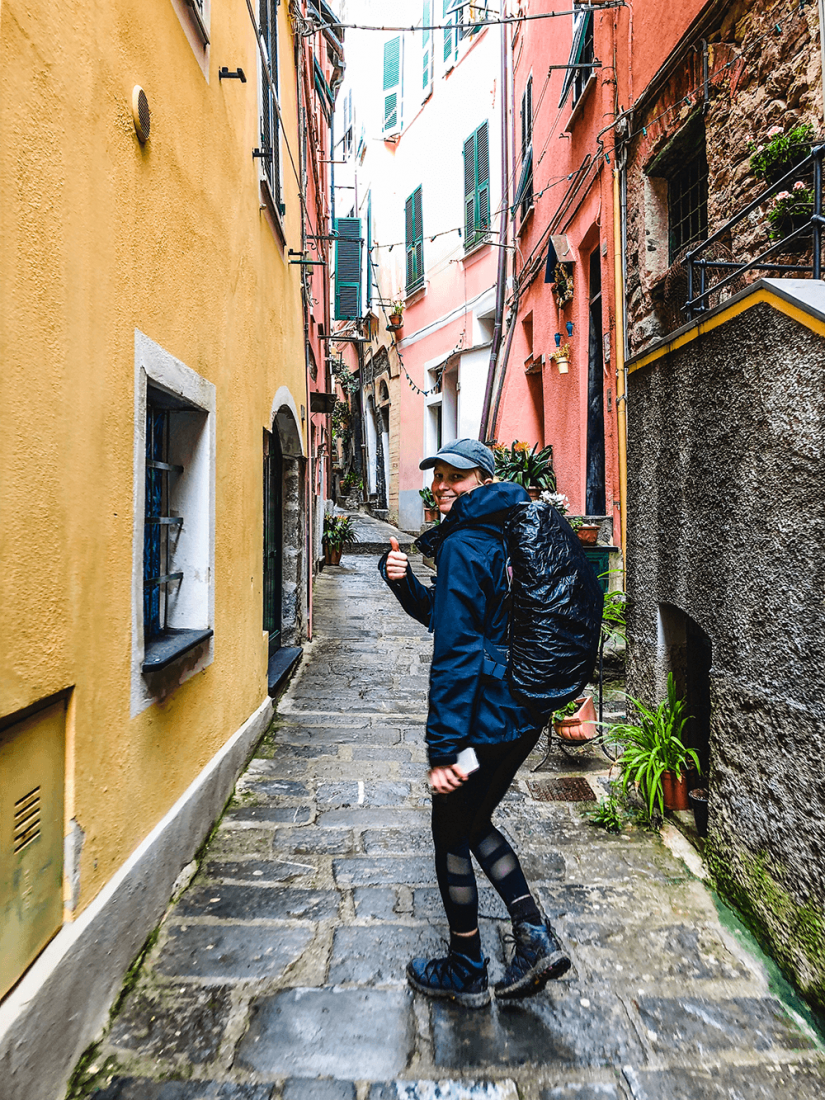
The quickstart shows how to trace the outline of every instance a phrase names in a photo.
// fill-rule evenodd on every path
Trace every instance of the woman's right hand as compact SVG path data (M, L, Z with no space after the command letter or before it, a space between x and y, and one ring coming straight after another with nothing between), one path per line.
M398 581L403 580L406 575L408 564L408 559L407 555L400 551L399 542L394 538L390 538L391 550L386 559L386 573L389 580L394 581Z

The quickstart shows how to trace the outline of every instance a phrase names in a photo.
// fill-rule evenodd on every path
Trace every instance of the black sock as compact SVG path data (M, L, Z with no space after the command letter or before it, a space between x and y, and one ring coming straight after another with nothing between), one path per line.
M482 959L480 935L477 929L472 935L461 935L451 932L450 937L450 950L469 958L479 963Z
M543 919L540 911L531 894L516 900L508 906L510 917L513 922L525 922L530 924L539 925L543 925Z

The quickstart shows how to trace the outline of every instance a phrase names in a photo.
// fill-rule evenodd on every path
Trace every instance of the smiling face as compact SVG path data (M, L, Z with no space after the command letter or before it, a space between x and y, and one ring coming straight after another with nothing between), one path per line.
M433 472L432 491L438 505L439 511L445 515L449 512L458 497L484 484L491 484L493 480L485 471L477 467L468 470L460 469L446 463L439 462L435 465Z

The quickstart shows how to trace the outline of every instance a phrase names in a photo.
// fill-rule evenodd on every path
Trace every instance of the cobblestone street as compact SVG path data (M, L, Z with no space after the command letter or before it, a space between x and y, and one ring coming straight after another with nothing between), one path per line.
M100 1100L427 1100L480 1097L490 1100L819 1100L825 1093L825 1072L815 1034L775 995L763 962L729 920L721 918L712 894L657 837L630 826L617 838L584 823L580 804L536 801L522 772L496 819L523 857L528 877L575 963L568 975L531 1000L469 1011L410 992L404 979L405 962L413 955L443 952L446 930L431 864L424 739L430 636L403 613L377 577L374 554L346 554L342 566L324 570L315 591L315 636L204 855L193 880L174 902L95 1055ZM481 888L481 944L491 960L491 984L502 975L506 913L492 889Z

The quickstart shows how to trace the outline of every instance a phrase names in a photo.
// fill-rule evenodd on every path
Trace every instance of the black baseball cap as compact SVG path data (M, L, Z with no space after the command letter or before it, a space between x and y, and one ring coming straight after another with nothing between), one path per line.
M432 469L439 461L460 469L470 469L479 467L491 476L495 477L495 461L493 452L478 440L467 438L446 443L436 454L421 461L418 467L422 470Z

